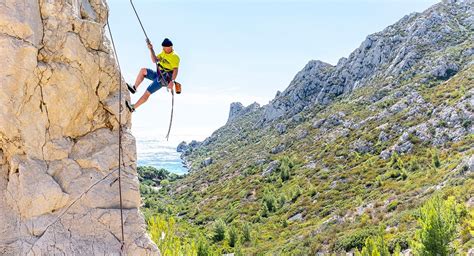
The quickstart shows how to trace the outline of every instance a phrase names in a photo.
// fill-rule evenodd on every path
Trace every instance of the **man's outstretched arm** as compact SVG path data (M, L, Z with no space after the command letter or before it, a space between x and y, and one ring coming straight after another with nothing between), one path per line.
M151 58L151 59L153 63L157 63L159 60L156 56L155 52L154 51L153 46L150 41L147 41L147 45L150 50Z

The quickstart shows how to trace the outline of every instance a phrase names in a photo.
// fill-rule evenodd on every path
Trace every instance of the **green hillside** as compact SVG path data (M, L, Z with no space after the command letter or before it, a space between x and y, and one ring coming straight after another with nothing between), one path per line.
M422 14L408 16L393 26L375 36L384 42L406 32L399 29L422 20L430 20L434 13L445 13L452 23L442 21L440 27L432 26L424 34L432 36L447 27L451 28L450 32L431 44L422 41L417 45L409 44L418 56L394 72L386 72L404 61L389 52L384 63L383 56L372 72L359 71L358 81L333 94L337 85L331 81L343 69L349 66L348 62L358 63L354 56L361 53L366 61L372 54L364 44L339 66L327 66L311 63L297 75L286 91L278 95L271 106L289 106L281 116L268 119L270 106L254 107L235 117L204 141L188 147L183 156L190 165L191 174L163 185L162 189L144 191L145 213L150 220L154 216L164 223L149 225L152 231L167 230L167 223L172 222L177 244L183 244L182 250L202 255L228 253L248 255L294 255L337 254L360 249L374 241L392 253L409 250L416 255L427 249L421 249L424 218L434 211L447 218L454 229L453 236L444 231L450 251L445 252L465 255L474 245L473 233L474 217L474 58L473 27L460 25L472 9L468 2L467 7L439 4ZM310 84L307 79L323 84L317 93L305 91ZM391 46L392 51L401 51L401 43ZM444 70L439 70L440 59L444 65ZM406 34L407 41L414 37ZM442 209L430 206L443 205ZM321 91L328 94L321 98Z

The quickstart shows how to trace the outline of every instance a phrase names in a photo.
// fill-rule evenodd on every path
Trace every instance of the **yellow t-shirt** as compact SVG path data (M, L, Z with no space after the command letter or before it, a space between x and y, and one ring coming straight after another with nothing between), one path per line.
M159 65L166 71L171 71L174 69L179 67L180 59L178 55L174 51L168 54L166 54L163 50L161 53L157 55L157 57L159 60Z

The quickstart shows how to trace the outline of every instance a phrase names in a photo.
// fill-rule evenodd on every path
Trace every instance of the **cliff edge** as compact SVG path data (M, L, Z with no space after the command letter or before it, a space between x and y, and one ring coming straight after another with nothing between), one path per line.
M0 255L49 255L53 254L78 255L120 255L120 212L117 176L119 125L123 128L122 145L123 149L122 184L123 195L125 244L123 253L129 255L159 255L159 251L147 235L144 220L138 209L141 203L136 168L136 153L135 140L130 132L131 120L128 112L123 112L121 125L118 116L119 73L109 42L104 33L109 8L102 0L30 1L19 1L5 0L0 6L0 85L0 217ZM71 207L67 209L87 188L112 172L113 173L95 186ZM122 87L124 98L129 97L128 92Z

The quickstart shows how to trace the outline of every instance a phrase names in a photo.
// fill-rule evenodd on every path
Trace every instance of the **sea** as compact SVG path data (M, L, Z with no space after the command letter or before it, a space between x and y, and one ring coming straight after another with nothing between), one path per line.
M175 174L186 174L188 170L183 163L180 157L180 153L177 152L177 146L182 141L187 141L188 143L192 140L191 136L172 136L168 142L164 137L164 135L148 136L150 135L144 136L136 135L137 155L138 166L151 166L159 169L163 168Z

